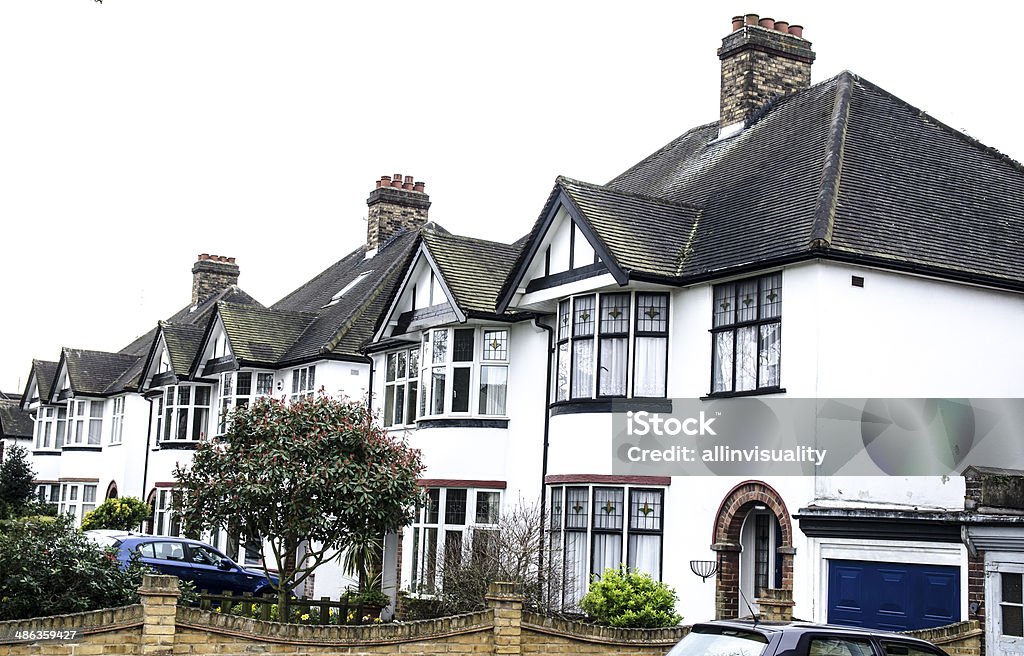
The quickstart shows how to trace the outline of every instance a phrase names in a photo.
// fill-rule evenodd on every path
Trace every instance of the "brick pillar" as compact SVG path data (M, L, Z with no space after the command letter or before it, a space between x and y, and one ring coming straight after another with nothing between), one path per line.
M172 655L175 636L177 602L180 595L177 577L173 576L146 574L138 591L143 608L142 654L165 655Z
M715 619L726 619L738 617L739 601L739 564L740 546L731 544L716 544L711 546L718 556L718 570L716 580L716 610Z
M974 555L968 554L968 620L977 620L982 631L980 638L982 647L982 653L984 653L986 620L985 593L986 575L984 563L986 554L982 551L977 551Z
M523 602L523 597L516 589L516 584L504 582L494 582L490 584L485 598L489 607L494 610L494 634L493 655L521 655L521 629Z
M756 599L759 611L758 615L761 620L770 621L788 622L792 620L793 607L795 603L792 599L792 590L767 588L761 591L761 596Z

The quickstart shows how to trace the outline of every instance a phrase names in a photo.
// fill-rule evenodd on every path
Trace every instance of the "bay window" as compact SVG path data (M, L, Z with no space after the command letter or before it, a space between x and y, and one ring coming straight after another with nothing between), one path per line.
M562 580L551 582L550 594L561 594L561 601L567 607L574 607L582 598L592 577L602 575L606 569L624 566L646 572L659 581L661 577L662 546L663 490L637 487L570 485L550 488L548 531L549 550Z
M163 400L159 405L162 409L162 419L158 426L163 428L159 438L164 441L197 442L207 437L211 399L211 387L204 385L177 385L167 387L164 391Z
M411 591L425 594L434 594L442 584L445 566L458 566L466 555L481 555L494 545L500 517L500 490L453 488L432 488L427 491L427 504L417 512L412 531Z
M40 407L37 412L35 428L35 449L44 449L59 448L61 444L57 444L54 432L58 409L49 405L48 407ZM66 418L66 408L63 406L59 409L63 411Z
M419 347L386 354L384 410L383 411L383 423L385 427L413 424L415 420L419 370Z
M64 445L100 445L102 430L103 400L91 400L71 399L69 403L70 419L68 426L68 434Z
M246 407L257 398L272 395L274 374L270 372L238 371L228 371L221 374L219 403L219 411L218 434L226 433L228 416L234 408ZM312 376L310 372L310 384L312 384ZM299 398L294 394L292 400Z
M422 353L420 359L419 403L420 417L450 415L506 416L506 407L509 354L509 332L507 328L469 327L465 328L439 328L424 332Z
M781 324L781 272L763 276L715 286L712 331L712 393L726 394L780 388Z
M562 300L558 306L555 401L598 398L646 397L664 398L667 387L668 330L668 295L664 293L642 292L616 292L582 295Z

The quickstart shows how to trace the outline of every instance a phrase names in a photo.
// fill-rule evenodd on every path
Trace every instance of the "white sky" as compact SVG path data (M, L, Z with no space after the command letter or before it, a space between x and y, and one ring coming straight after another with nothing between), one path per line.
M558 173L600 184L691 127L718 119L719 63L715 53L735 14L751 11L802 25L818 56L811 73L815 83L848 68L947 123L1020 160L1024 158L1024 135L1019 126L1019 46L1012 30L1015 3L870 2L850 3L775 1L733 3L556 1L483 2L188 0L161 3L145 0L6 0L0 6L0 276L5 290L0 319L0 390L21 392L33 357L57 360L61 346L115 351L190 301L191 266L200 251L237 257L241 287L268 306L364 241L367 196L379 176L399 172L425 181L433 204L429 216L451 231L510 242L529 231Z

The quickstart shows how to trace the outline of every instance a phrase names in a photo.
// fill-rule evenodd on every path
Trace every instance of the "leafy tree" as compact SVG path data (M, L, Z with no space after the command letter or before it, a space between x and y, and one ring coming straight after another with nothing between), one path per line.
M177 490L173 498L173 510L181 517L186 534L236 525L246 536L257 536L267 542L279 576L278 604L284 604L290 591L335 553L363 540L366 535L396 531L411 522L414 508L422 499L416 482L423 468L419 452L377 426L366 404L332 399L323 394L293 403L267 398L233 411L227 433L221 441L199 444L190 466L176 466ZM304 540L309 542L305 558L295 559L296 550Z
M133 497L122 497L106 500L92 511L86 514L81 525L82 530L111 529L130 530L136 528L150 516L151 510L150 506L140 499Z
M580 604L583 610L598 622L612 626L647 628L668 627L677 625L683 619L675 612L676 592L662 582L653 580L648 574L634 570L608 568L598 580L594 580Z
M34 495L34 482L35 474L28 460L28 450L16 444L8 448L0 468L0 519L19 516L29 507Z

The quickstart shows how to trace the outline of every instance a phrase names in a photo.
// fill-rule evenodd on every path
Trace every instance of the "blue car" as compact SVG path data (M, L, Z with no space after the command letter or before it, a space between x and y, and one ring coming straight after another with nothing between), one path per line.
M179 537L151 536L128 533L113 534L108 531L86 531L87 535L100 544L117 548L117 558L125 568L134 554L138 553L138 560L143 564L162 574L169 574L194 583L196 590L217 594L228 591L237 594L248 592L258 596L272 591L279 580L275 577L268 578L262 571L247 569L239 565L210 545L194 540Z

